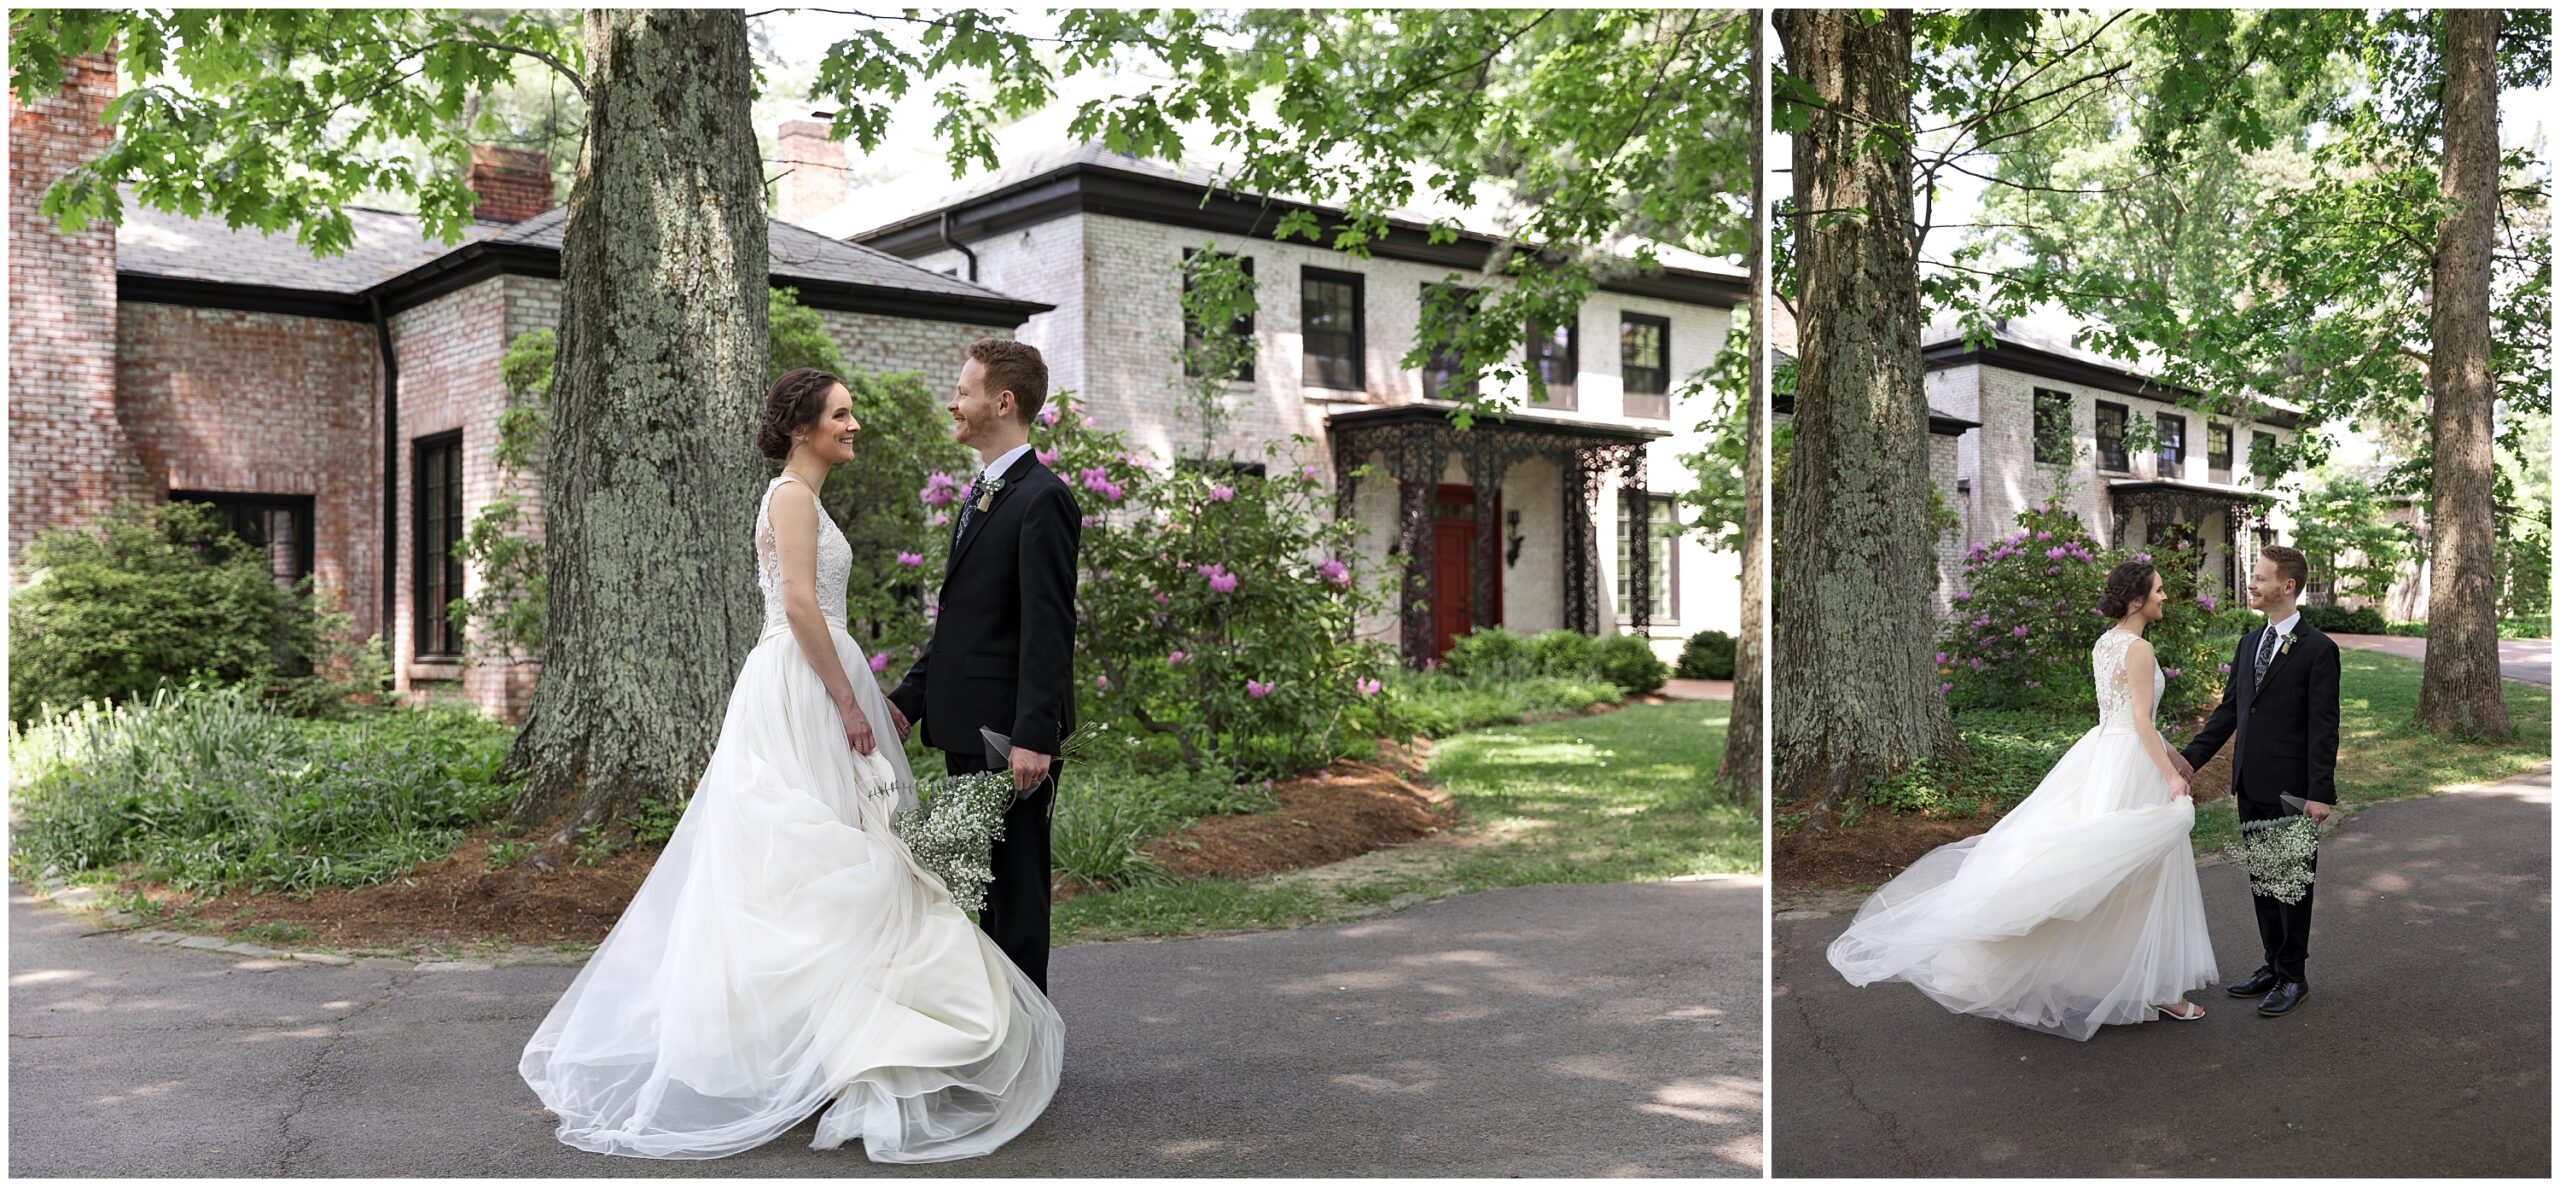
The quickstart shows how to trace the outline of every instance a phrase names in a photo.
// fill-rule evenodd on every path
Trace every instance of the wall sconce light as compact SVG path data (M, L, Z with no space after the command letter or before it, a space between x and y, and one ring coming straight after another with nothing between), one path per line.
M1506 512L1506 519L1509 531L1506 555L1506 568L1516 566L1525 537L1519 532L1520 512L1517 508Z
M1971 493L1972 485L1971 477L1957 479L1956 490L1961 495L1967 495Z

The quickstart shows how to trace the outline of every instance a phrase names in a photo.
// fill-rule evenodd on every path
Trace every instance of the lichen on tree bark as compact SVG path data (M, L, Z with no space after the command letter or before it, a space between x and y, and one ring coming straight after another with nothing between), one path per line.
M591 10L585 16L590 114L568 208L562 255L563 291L544 522L549 568L545 663L527 720L506 765L522 778L513 816L519 824L564 828L614 819L642 798L683 796L709 755L736 668L762 621L749 539L763 466L749 444L766 371L768 247L761 161L750 110L752 68L744 19L739 11Z
M1909 11L1791 10L1775 15L1789 73L1811 86L1823 105L1793 139L1800 334L1792 452L1780 501L1785 543L1779 552L1773 670L1774 800L1804 809L1808 827L1821 827L1844 800L1862 792L1868 778L1953 749L1955 733L1930 660L1936 633L1927 411L1920 367L1921 298L1918 289L1910 162L1912 19Z

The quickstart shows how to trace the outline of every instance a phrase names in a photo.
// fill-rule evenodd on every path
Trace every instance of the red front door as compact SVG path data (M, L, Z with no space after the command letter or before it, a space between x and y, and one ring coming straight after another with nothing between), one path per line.
M1445 655L1456 638L1471 632L1474 625L1475 570L1473 556L1476 528L1476 508L1473 487L1460 485L1440 485L1434 499L1434 544L1437 593L1432 606L1435 627L1433 658ZM1498 582L1493 617L1499 622L1500 611ZM1495 520L1499 523L1499 497L1497 493Z

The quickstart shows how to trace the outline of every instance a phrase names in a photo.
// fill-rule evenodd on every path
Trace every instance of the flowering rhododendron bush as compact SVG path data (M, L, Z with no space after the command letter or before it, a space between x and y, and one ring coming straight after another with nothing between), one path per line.
M1181 467L1131 448L1122 433L1097 429L1071 393L1060 392L1040 412L1031 437L1038 459L1068 483L1084 513L1077 598L1076 674L1079 717L1107 739L1123 730L1160 737L1194 766L1218 764L1250 777L1291 774L1319 764L1387 729L1383 679L1395 660L1382 644L1352 640L1357 616L1383 605L1384 577L1360 572L1353 522L1334 520L1316 471L1275 447L1260 460L1267 473ZM948 547L948 515L956 514L971 475L936 473L916 493L938 531L913 557L912 567L939 576Z
M2020 514L2018 532L1967 553L1964 589L1952 597L1937 658L1944 692L1952 709L2035 709L2093 716L2097 710L2090 652L2099 635L2115 622L2097 610L2108 569L2125 560L2142 559L2158 566L2169 601L2165 617L2146 630L2163 670L2162 721L2172 724L2217 701L2224 687L2231 648L2251 622L2248 612L2222 604L2226 595L2196 592L2202 552L2190 525L2174 525L2153 545L2127 551L2102 548L2073 514L2049 502Z

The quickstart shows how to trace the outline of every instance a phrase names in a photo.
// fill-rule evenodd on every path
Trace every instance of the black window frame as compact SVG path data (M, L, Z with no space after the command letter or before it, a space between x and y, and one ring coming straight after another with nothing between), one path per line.
M463 627L450 615L450 602L463 596L463 565L456 549L465 528L463 516L463 434L459 429L412 439L412 657L421 662L457 662L463 657ZM430 464L450 458L430 481ZM429 500L440 497L443 506L431 508Z
M1626 415L1630 418L1666 420L1670 417L1671 364L1671 325L1669 317L1622 310L1620 320L1621 376ZM1641 367L1629 361L1631 331L1649 327L1657 332L1658 367ZM1646 386L1639 386L1638 375L1644 374Z
M1255 344L1241 371L1230 381L1241 383L1255 383L1255 369L1258 364L1258 344L1255 340L1256 315L1252 310L1237 316L1235 332L1241 339ZM1187 378L1202 378L1192 360L1200 345L1200 335L1185 301L1179 304L1184 331L1184 373ZM1181 292L1186 298L1191 289L1190 260L1203 249L1187 247L1182 250ZM1239 253L1217 253L1240 261L1243 274L1259 289L1255 271L1255 257Z
M1267 464L1262 462L1247 462L1225 458L1176 457L1175 468L1176 473L1199 473L1218 478L1250 477L1257 479L1268 479Z
M2231 481L2232 455L2232 433L2230 425L2218 422L2208 422L2206 431L2209 475L2216 482L2227 482Z
M2130 459L2125 446L2125 436L2130 424L2129 408L2125 405L2101 400L2096 402L2095 431L2097 464L2101 471L2116 473L2130 473ZM2108 431L2109 413L2115 416L2115 430L2111 443Z
M2154 425L2157 442L2155 463L2160 478L2183 478L2187 459L2186 434L2188 419L2183 413L2171 410L2155 411Z
M2075 397L2073 393L2056 389L2034 388L2031 396L2032 453L2035 463L2066 466L2072 459L2072 414ZM2049 424L2048 412L2056 415L2059 424ZM2058 430L2049 435L2048 428Z
M1421 375L1421 391L1425 400L1448 402L1473 398L1479 390L1481 379L1472 380L1461 387L1451 385L1447 380L1457 371L1457 358L1447 352L1448 343L1435 343ZM1425 281L1420 284L1422 305L1427 305L1434 290L1451 290L1459 293L1470 310L1481 308L1483 289L1441 281Z
M2250 473L2271 487L2284 473L2276 467L2273 450L2281 444L2275 433L2256 429L2252 435L2252 449L2250 461Z
M282 588L297 590L314 575L316 559L313 536L316 514L316 498L311 495L195 490L170 490L169 501L209 505L234 535L268 553L270 571ZM289 573L276 571L277 548L267 515L279 512L286 514L296 539L292 543Z
M1564 341L1561 371L1568 379L1558 383L1551 372L1559 365L1552 350L1556 336L1551 332L1543 333L1533 318L1524 328L1525 345L1524 364L1529 370L1545 378L1546 404L1536 404L1534 390L1530 399L1531 407L1570 411L1578 409L1579 342L1578 313L1562 328Z
M1361 274L1303 265L1301 271L1300 333L1302 356L1301 385L1326 390L1367 392L1366 373L1365 277ZM1351 324L1347 357L1320 353L1315 349L1316 331L1312 330L1316 285L1346 286L1350 291ZM1340 384L1329 381L1340 376L1325 374L1322 369L1326 363L1347 363L1350 383ZM1327 329L1320 333L1337 336L1344 331Z
M1648 627L1678 626L1679 571L1677 549L1681 534L1678 520L1680 505L1677 495L1646 491L1642 495L1653 503L1656 514L1646 521L1656 535L1648 557L1662 568L1663 581L1657 597L1649 608ZM1618 519L1615 531L1619 580L1615 594L1616 617L1622 621L1631 617L1632 607L1627 575L1632 539L1632 500L1639 492L1621 489L1619 493Z

